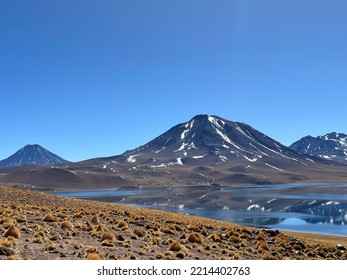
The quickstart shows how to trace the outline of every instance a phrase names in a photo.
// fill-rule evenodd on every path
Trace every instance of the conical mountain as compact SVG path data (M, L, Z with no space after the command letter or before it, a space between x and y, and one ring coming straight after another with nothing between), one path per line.
M0 162L0 167L11 167L15 166L34 165L60 164L68 162L68 161L60 157L37 144L32 145L27 145L19 150L15 153L9 157L1 161Z
M230 163L233 164L238 162L246 164L262 162L274 167L273 164L278 164L281 166L287 166L291 164L305 164L312 163L312 158L301 155L255 129L245 123L229 121L218 116L202 115L197 115L189 121L175 126L163 134L139 148L123 153L129 163L137 163L139 164L147 162L162 166L173 165L217 165Z

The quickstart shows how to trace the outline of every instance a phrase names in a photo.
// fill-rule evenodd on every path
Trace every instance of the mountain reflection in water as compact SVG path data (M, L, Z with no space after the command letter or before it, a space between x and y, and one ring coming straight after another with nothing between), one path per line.
M192 187L150 188L139 188L129 189L81 191L73 192L53 192L57 195L109 202L147 208L152 208L221 220L225 220L235 223L259 227L266 227L283 230L298 231L347 236L347 184L286 184L282 185L249 186L235 187L202 186Z

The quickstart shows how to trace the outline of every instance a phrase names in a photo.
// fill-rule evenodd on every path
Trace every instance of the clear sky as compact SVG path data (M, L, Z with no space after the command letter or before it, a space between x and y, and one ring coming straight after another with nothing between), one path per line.
M0 159L6 158L24 145L36 143L69 160L76 161L95 157L116 155L144 144L179 123L187 121L197 114L214 114L229 120L244 122L284 144L288 145L306 135L318 136L333 131L347 133L347 0L109 0L0 0Z

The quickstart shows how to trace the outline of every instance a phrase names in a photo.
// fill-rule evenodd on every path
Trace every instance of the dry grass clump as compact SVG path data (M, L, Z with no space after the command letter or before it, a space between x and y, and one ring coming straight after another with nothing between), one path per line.
M207 229L205 228L204 227L201 231L201 234L206 237L209 235L207 234L209 234Z
M155 231L158 231L160 227L159 225L155 224L147 224L145 228L147 229L151 229Z
M212 233L212 234L208 236L208 240L209 239L215 242L222 242L222 238L219 234L215 233Z
M246 235L251 235L252 233L249 229L245 228L242 228L241 230L241 234L244 233L248 234Z
M188 237L188 241L192 243L197 243L202 244L203 242L203 237L198 233L191 233Z
M26 223L27 221L27 217L24 215L19 215L16 219L17 223Z
M241 232L240 236L238 236L242 239L250 239L251 238L251 234L247 232Z
M88 253L86 257L86 260L103 260L103 257L98 253Z
M171 229L166 227L167 228L163 228L162 231L163 233L168 234L174 235L175 233L175 231Z
M117 226L117 227L123 229L128 229L129 228L128 223L123 220L124 221L119 221L119 222Z
M336 256L341 257L343 254L344 253L340 250L336 248L335 252L334 253Z
M64 229L73 230L74 227L72 223L68 221L63 221L61 224L61 228Z
M13 224L14 222L14 220L8 217L2 217L0 220L0 224Z
M20 236L20 232L18 228L13 224L5 231L3 236L6 237L7 237L11 236L15 238L19 238Z
M260 241L257 243L257 247L258 251L262 252L265 251L269 251L270 248L269 247L267 242L265 241Z
M136 236L141 237L145 236L146 234L146 230L140 227L135 227L137 228L134 228L133 232Z
M277 258L270 253L271 252L265 251L262 256L262 259L265 260L277 260Z
M259 241L265 241L266 239L266 235L262 232L258 234L255 239Z
M159 260L163 259L164 257L165 256L161 253L160 253L156 255L156 259Z
M191 224L191 223L187 225L187 229L195 232L200 232L200 225L195 224Z
M227 228L225 232L225 236L226 238L230 238L231 236L235 235L235 231L234 228L230 227L228 228Z
M171 251L175 251L178 252L184 250L185 248L180 242L175 240L176 241L173 241L169 247L170 252Z
M13 238L9 237L10 238L5 238L0 240L0 255L10 256L16 254L15 246L15 242Z
M43 219L44 222L54 222L57 220L52 216L54 215L50 212L46 214Z
M7 260L22 260L22 257L21 256L17 254L14 254L9 256L8 255Z
M41 206L40 209L41 211L45 211L46 212L50 211L50 208L49 207L45 205L46 206Z
M54 241L56 241L61 238L61 237L58 232L55 232L49 235L49 240Z
M230 236L229 241L230 241L237 244L237 243L241 243L242 240L237 236Z
M115 235L110 231L105 231L107 232L104 232L102 237L101 240L102 241L108 240L109 241L114 242L116 239Z
M46 243L45 250L48 251L53 252L53 251L57 252L57 250L55 244L51 242L50 241L47 245Z
M92 216L92 218L91 222L94 224L98 224L99 222L99 216L96 214Z

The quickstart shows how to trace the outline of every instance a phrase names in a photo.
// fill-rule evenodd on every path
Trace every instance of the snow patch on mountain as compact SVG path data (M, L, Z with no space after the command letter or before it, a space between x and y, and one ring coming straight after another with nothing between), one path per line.
M203 158L209 154L204 154L199 156L194 156L191 158L195 159L199 159Z
M262 156L258 156L251 158L246 157L248 156L243 155L243 157L247 160L251 162L255 162L259 159L263 157Z
M276 170L284 172L284 170L274 166L267 163L265 163L265 165L270 167Z
M136 157L140 155L132 155L127 158L127 162L131 163L135 163L137 161Z

